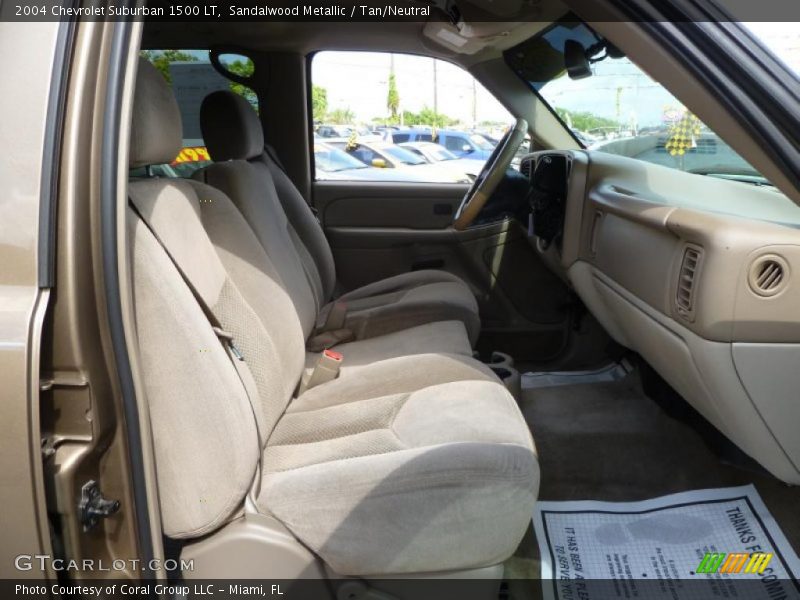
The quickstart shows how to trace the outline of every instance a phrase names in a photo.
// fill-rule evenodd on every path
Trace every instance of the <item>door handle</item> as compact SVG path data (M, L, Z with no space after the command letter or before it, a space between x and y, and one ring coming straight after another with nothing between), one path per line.
M411 266L411 270L414 271L430 269L441 269L444 267L445 263L444 259L430 259L428 260L423 260L414 262Z

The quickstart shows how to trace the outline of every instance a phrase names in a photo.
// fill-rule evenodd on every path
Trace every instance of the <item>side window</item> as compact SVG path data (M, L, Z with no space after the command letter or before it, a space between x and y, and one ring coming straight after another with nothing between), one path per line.
M144 50L141 54L151 62L161 73L172 87L181 113L183 132L183 148L177 157L169 164L152 166L151 173L160 176L189 178L195 171L211 162L211 158L206 148L202 135L199 116L201 103L208 94L218 90L229 90L241 95L248 100L256 111L258 111L258 100L254 90L242 83L232 81L219 73L212 64L207 50ZM237 54L221 54L219 58L220 65L239 80L245 80L252 76L254 69L253 62L245 56Z
M491 152L470 154L469 161L460 161L452 154L434 151L438 143L443 151L447 136L438 133L452 132L457 134L455 148L459 157L464 154L463 146L472 134L483 134L489 139L499 139L515 119L470 73L451 63L421 56L375 52L355 52L323 51L313 56L311 102L315 144L315 176L317 180L364 180L439 183L470 183ZM342 160L331 160L331 155L316 151L320 144L331 146L358 160L357 166Z

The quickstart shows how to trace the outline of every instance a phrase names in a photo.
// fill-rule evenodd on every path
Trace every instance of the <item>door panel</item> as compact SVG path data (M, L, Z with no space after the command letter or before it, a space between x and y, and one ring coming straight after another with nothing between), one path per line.
M440 229L448 226L467 188L464 184L388 183L348 181L335 182L315 182L315 204L326 227L405 227L417 229Z
M358 182L315 182L314 197L336 260L338 279L345 289L350 289L390 276L422 268L442 269L460 276L474 291L479 303L483 327L479 349L508 351L520 361L548 361L556 359L567 345L570 329L570 295L564 283L547 268L529 243L527 233L517 222L507 220L458 232L450 227L452 215L436 214L442 205L451 207L454 214L465 190L465 186L441 184L413 184Z

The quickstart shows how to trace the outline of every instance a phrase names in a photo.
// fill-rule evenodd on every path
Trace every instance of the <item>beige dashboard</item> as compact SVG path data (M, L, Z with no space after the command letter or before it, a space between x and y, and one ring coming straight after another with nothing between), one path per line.
M560 243L541 250L547 263L566 277L583 302L616 341L642 355L671 386L743 450L779 478L790 483L800 484L800 289L800 208L774 189L689 173L601 152L564 151L570 165L565 206L564 229ZM535 162L542 152L528 157Z

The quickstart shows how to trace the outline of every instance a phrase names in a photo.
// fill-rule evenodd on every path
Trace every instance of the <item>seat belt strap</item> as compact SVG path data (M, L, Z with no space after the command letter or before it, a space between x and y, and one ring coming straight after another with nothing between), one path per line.
M263 434L263 427L262 420L259 416L261 412L256 404L258 396L257 386L251 372L246 366L245 358L234 342L233 336L223 328L218 317L210 307L179 263L174 258L168 247L136 204L135 200L131 197L128 202L132 209L139 217L165 252L187 286L206 317L215 334L220 341L241 382L248 400L254 418L259 446L258 457L258 477L260 481L261 461L265 440Z
M273 146L266 144L264 146L264 152L273 163L291 180L291 178L288 173L277 154ZM314 215L318 222L320 221L318 211L307 199L306 201L307 205Z
M319 316L324 318L324 322L318 325L315 333L317 334L335 330L344 329L345 327L347 315L347 302L338 300L330 303L323 310Z
M265 152L268 156L276 165L283 172L288 176L288 174L285 168L277 154L273 146L269 144L265 144L264 147Z
M348 328L328 331L312 336L307 342L306 347L307 351L312 352L322 352L334 347L338 344L348 342L355 339L354 333Z
M324 319L324 323L316 327L314 332L307 342L306 349L311 352L320 352L329 349L338 344L354 340L356 336L351 329L346 327L347 307L346 302L340 301L335 301L328 304L319 316L318 321Z

